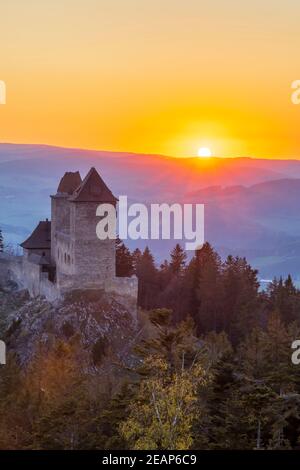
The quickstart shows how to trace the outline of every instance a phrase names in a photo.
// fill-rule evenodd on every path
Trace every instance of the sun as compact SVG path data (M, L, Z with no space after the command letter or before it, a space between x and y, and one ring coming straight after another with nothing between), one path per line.
M202 147L198 149L198 157L204 158L208 158L212 156L212 153L210 148L206 147Z

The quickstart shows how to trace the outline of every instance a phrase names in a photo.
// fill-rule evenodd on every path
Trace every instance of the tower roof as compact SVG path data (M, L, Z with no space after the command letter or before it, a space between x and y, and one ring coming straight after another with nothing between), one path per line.
M82 181L79 171L75 171L77 172L66 172L62 178L61 178L57 191L57 193L65 193L71 195L81 183Z
M51 222L47 220L45 221L40 221L39 223L32 233L20 246L26 249L51 249Z
M95 168L93 166L84 179L74 192L70 199L71 201L80 202L103 202L115 204L118 201L106 185Z

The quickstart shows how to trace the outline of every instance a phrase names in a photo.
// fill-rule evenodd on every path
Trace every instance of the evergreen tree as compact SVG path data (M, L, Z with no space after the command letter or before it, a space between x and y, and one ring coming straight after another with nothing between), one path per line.
M134 270L133 261L132 256L129 250L122 241L118 237L116 240L116 275L120 277L129 277L133 274Z
M0 449L5 450L24 449L32 439L32 421L27 412L29 401L23 392L22 372L17 362L17 358L10 353L7 358L7 362L5 366L1 366L0 383Z
M72 450L83 448L83 443L86 438L87 430L93 416L89 412L89 404L87 392L87 378L84 371L88 363L87 355L75 337L71 342L57 341L49 352L41 345L24 378L24 391L30 399L31 407L31 416L33 423L31 447L37 449L51 449L55 448Z
M124 382L119 393L112 397L105 409L97 416L95 422L97 429L96 440L94 448L101 449L119 450L129 448L126 441L119 431L120 426L128 417L128 411L131 403L135 396L136 385L133 383Z
M222 300L223 322L223 329L226 331L234 345L254 327L258 325L259 321L258 310L258 293L259 283L257 279L257 271L251 268L245 258L228 256L223 268L222 281Z
M268 381L277 394L280 395L287 392L293 388L293 384L291 381L292 374L291 349L291 344L288 333L285 326L282 322L278 312L273 312L270 316L268 322L264 345L264 358L266 366L266 374Z
M157 278L158 278L159 288L158 301L157 305L173 310L173 318L174 322L179 322L185 319L189 304L188 300L189 296L189 287L187 282L185 265L186 257L185 251L177 244L171 253L171 260L169 264L166 260L161 266Z
M296 288L294 284L290 275L289 274L287 278L284 282L282 278L278 280L275 278L268 288L269 304L269 310L274 312L274 310L278 311L283 321L287 324L294 321L298 321L300 325L299 309L300 311L300 292Z
M228 429L225 423L228 413L228 398L230 395L232 388L235 384L233 354L232 352L228 352L215 363L213 369L213 380L211 386L208 391L207 404L209 416L208 430L209 438L209 447L213 449L225 449L230 448L230 436L228 433ZM195 430L196 437L195 444L195 449L199 448L199 437L201 443L202 429L198 427L198 423L196 423Z
M157 279L158 277L158 283L160 292L163 292L164 290L169 284L171 282L172 276L169 263L167 260L163 260L165 261L160 265L160 270L159 268ZM164 299L161 299L162 304L164 301ZM167 308L168 306L166 305L162 305Z
M213 249L210 244L206 242L201 249L196 251L195 255L189 266L187 274L187 278L190 284L191 292L190 298L191 302L190 311L196 322L199 331L203 332L213 330L220 331L221 326L220 309L221 287L220 283L221 267L221 261L219 256Z
M299 367L291 363L291 342L300 337L299 304L299 292L291 278L275 280L266 292L258 293L257 272L242 258L229 257L224 264L207 242L186 267L183 252L179 246L173 250L170 263L164 262L158 271L150 251L147 247L142 254L138 249L132 254L132 265L139 278L139 303L148 311L141 313L145 327L139 333L135 350L130 352L130 363L135 365L115 375L105 342L99 339L89 351L82 347L79 335L68 335L68 343L50 336L52 341L37 343L34 358L21 370L16 359L8 354L7 363L0 375L0 449L126 449L130 448L185 449L298 449L300 444L300 388ZM11 297L2 291L0 308L5 318L11 309ZM3 320L3 334L14 337L15 324L8 327ZM119 241L123 260L127 259L126 247ZM108 368L103 370L103 354ZM158 305L169 308L151 309Z
M155 306L157 292L157 271L154 263L154 259L148 247L146 247L140 258L136 268L136 274L138 278L139 282L138 291L138 304L145 309L149 309Z
M134 274L137 274L138 268L141 258L142 254L140 249L138 248L137 248L133 251L132 256L132 260L134 272Z
M175 248L172 250L171 255L171 261L169 265L170 270L173 275L177 275L178 276L182 274L185 267L186 260L187 256L185 251L183 249L179 244L176 244Z

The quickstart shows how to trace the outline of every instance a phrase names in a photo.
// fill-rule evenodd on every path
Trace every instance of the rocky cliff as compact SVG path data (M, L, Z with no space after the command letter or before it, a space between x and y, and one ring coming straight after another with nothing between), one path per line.
M25 366L29 363L41 345L45 348L50 347L57 339L70 340L76 336L83 348L90 356L91 367L99 367L104 357L109 354L111 360L123 362L130 361L130 352L137 333L131 312L127 310L113 294L109 294L102 291L73 291L62 300L52 304L41 298L31 299L26 291L17 291L13 285L5 284L0 284L0 338L6 342L8 354L15 353L19 363Z

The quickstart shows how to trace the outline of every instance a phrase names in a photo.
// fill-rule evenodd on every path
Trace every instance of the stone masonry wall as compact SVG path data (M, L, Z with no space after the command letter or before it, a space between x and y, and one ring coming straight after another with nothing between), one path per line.
M135 320L137 316L137 307L138 285L138 280L136 276L129 277L116 277L110 280L107 280L104 287L106 292L113 292L117 298L121 297L120 302L127 307L129 311L131 311Z
M51 258L53 263L56 264L57 260L57 249L56 245L57 241L56 235L58 231L68 234L70 230L70 204L66 196L52 196L51 199Z
M48 274L43 272L38 264L32 263L25 258L13 256L9 256L4 260L0 259L0 276L1 278L1 273L9 279L13 281L18 285L20 289L27 289L31 297L43 296L47 298L47 300L52 301L58 299L61 295L55 284L54 284L48 280Z
M107 280L115 278L115 240L98 240L96 233L96 226L100 219L96 215L96 210L99 203L87 202L89 203L82 202L74 203L70 202L71 207L70 242L71 252L70 256L73 261L73 269L72 273L74 286L88 287L88 288L102 284ZM60 286L63 287L63 276L57 276L60 281Z
M56 237L56 265L57 273L71 275L75 273L74 256L74 251L72 245L70 236L61 232L57 232Z

